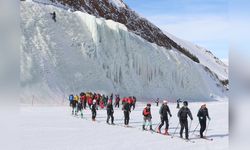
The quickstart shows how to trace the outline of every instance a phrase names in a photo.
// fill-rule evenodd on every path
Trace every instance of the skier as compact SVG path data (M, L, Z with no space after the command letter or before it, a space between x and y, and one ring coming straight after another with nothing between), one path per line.
M144 120L143 124L142 129L145 130L145 126L148 120L149 127L150 125L150 130L154 130L152 128L152 120L151 122L152 117L151 112L151 108L150 110L151 105L149 102L147 105L143 110L143 116L144 116L143 120Z
M110 100L109 99L107 106L107 122L106 120L107 124L109 124L109 120L111 116L111 124L113 125L114 124L114 120L113 113L114 113L112 101Z
M83 101L83 108L86 109L87 99L86 94L81 97Z
M131 111L130 107L130 103L129 105L128 101L125 101L125 102L122 109L124 113L124 122L125 126L128 126L130 117L129 116Z
M129 102L130 110L133 104L133 100L131 96L127 99L128 104Z
M159 104L159 99L158 97L155 101L157 108Z
M180 109L178 113L179 121L181 126L180 133L180 137L183 138L182 133L183 135L183 130L185 127L185 138L188 139L189 139L188 123L188 121L187 117L189 116L192 121L193 119L192 114L189 108L188 107L188 103L189 102L185 101L183 103L184 106Z
M118 107L119 108L120 99L119 95L116 95L115 103L115 107Z
M100 108L103 109L104 107L104 103L102 99L100 101Z
M83 118L83 114L82 109L83 111L83 104L81 100L77 105L77 110L76 115L77 117L79 110L81 113L81 118Z
M93 100L93 104L91 106L92 117L92 121L95 121L96 116L97 112L96 111L97 109L96 100Z
M75 95L72 103L72 115L76 115L77 111L77 107L76 109L78 102L78 100L79 98L77 94L76 97Z
M111 93L110 98L112 101L113 103L113 93Z
M158 128L157 133L161 133L161 128L164 124L165 121L165 132L162 134L166 135L169 135L168 131L169 127L169 125L168 114L171 118L172 116L172 115L170 111L168 104L167 106L167 102L168 101L164 100L159 112L160 114L161 123Z
M180 98L178 99L177 100L177 107L175 107L179 109L180 108L180 104L178 103L182 102Z
M74 95L72 94L70 94L69 97L70 106L72 107L72 104L74 99Z
M122 105L126 104L125 103L127 98L125 96L122 100Z
M132 97L133 101L132 105L133 107L133 111L135 109L136 101L136 97L134 96Z
M53 19L55 23L56 21L56 15L55 10L53 13L49 13L52 15L52 19Z
M92 97L93 96L89 96L87 99L88 103L88 106L91 110L91 106L93 102Z
M203 138L204 138L203 135L204 130L205 132L206 127L206 123L207 117L210 121L209 112L208 114L208 109L206 108L206 104L203 104L199 110L197 116L199 118L200 128L201 126L200 131L200 137Z

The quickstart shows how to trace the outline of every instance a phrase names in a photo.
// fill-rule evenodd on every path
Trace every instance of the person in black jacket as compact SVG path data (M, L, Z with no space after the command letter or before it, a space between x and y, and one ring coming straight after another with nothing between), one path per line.
M111 116L111 124L114 124L114 119L113 114L114 112L112 102L113 101L109 100L107 106L107 122L106 120L107 124L109 124L109 120Z
M83 117L83 110L82 112L83 108L83 103L81 102L80 101L77 105L77 109L76 116L78 116L78 114L79 110L81 114L80 113L82 119Z
M159 99L158 97L155 101L157 108L159 104Z
M96 111L97 109L96 100L93 100L93 104L91 106L92 117L92 121L95 121L96 116L97 112Z
M206 127L206 123L207 117L210 121L209 112L208 114L208 109L206 108L206 104L203 104L199 110L197 116L199 118L200 128L200 137L203 138L203 132L205 131Z
M124 104L122 109L124 113L124 122L125 126L128 126L130 117L129 116L131 111L130 106L130 104L126 101Z
M172 115L169 108L167 104L167 102L168 101L164 100L159 112L160 114L161 123L158 128L157 131L159 133L161 133L161 128L164 124L165 121L165 133L163 134L168 135L169 135L168 130L169 127L168 114L171 118L172 116Z
M180 107L180 102L182 102L180 98L178 99L177 100L177 107L175 108L179 109Z
M189 108L188 107L188 103L189 102L185 101L183 103L184 106L180 109L178 113L179 121L181 126L180 133L180 137L183 138L182 133L183 135L183 130L185 127L185 138L188 139L189 139L188 123L188 121L187 117L189 116L192 121L193 119L192 114Z

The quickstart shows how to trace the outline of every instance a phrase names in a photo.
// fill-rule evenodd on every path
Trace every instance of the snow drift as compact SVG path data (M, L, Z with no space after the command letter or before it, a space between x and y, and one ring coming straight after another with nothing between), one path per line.
M157 97L171 99L183 98L193 100L210 100L217 96L223 97L226 95L222 86L217 79L212 77L210 73L205 71L202 65L194 62L174 49L168 50L167 49L148 42L140 37L128 31L124 25L113 21L95 17L91 15L81 12L71 12L49 5L43 5L31 2L21 2L21 29L22 33L21 44L21 102L29 104L31 100L35 100L40 103L56 103L61 101L70 93L76 94L82 91L95 91L110 94L111 92L116 93L120 93L121 96L126 95L132 95L136 96L141 100L146 100ZM55 11L57 15L57 22L52 21L50 13Z

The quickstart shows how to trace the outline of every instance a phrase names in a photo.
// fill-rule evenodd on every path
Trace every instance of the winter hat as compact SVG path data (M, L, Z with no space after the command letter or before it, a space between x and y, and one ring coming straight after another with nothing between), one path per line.
M167 104L169 102L167 100L163 100L163 104Z
M151 107L151 104L149 103L148 102L147 106Z
M188 102L186 101L184 101L183 104L184 106L188 106Z
M201 105L201 107L206 107L206 104L202 104L204 105Z

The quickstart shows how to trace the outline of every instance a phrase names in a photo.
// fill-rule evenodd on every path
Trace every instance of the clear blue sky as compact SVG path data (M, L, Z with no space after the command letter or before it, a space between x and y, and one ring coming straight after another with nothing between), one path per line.
M139 14L149 20L163 30L168 32L180 38L187 40L204 47L211 51L218 57L222 59L227 59L228 57L229 46L228 39L229 34L228 31L229 30L228 23L228 0L124 0L125 3Z

